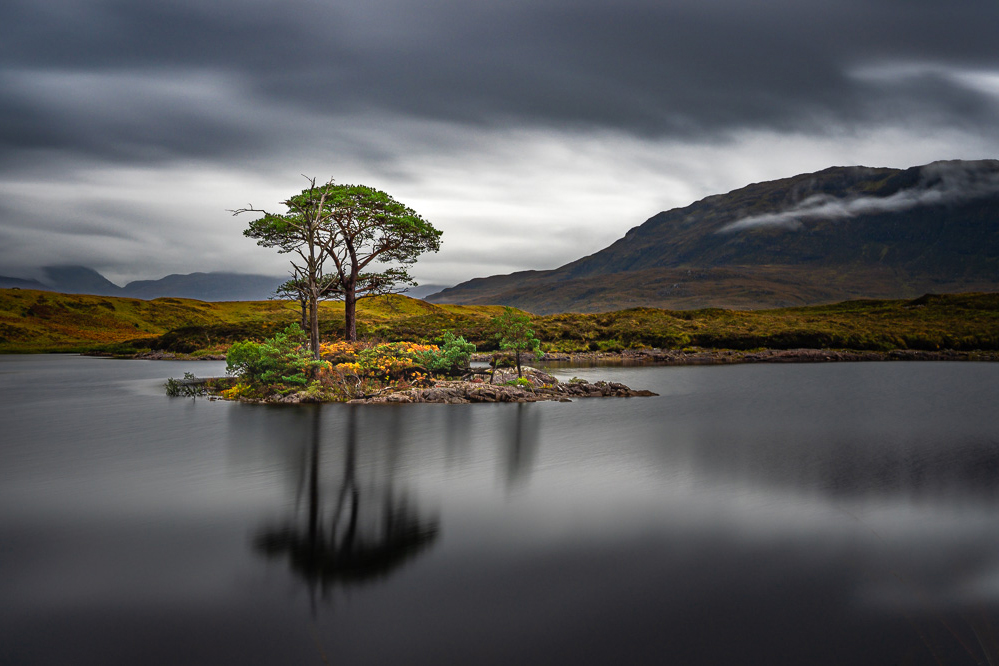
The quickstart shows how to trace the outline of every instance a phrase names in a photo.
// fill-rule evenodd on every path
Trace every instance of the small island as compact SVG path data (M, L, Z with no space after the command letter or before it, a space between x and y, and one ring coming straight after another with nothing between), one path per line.
M564 382L539 369L527 366L523 368L523 376L519 378L508 370L496 371L496 383L492 383L475 373L462 378L430 380L418 386L394 385L372 393L344 400L330 400L328 395L308 390L295 391L283 386L272 386L273 392L268 394L266 390L255 395L232 391L230 378L199 378L191 376L168 382L168 393L191 397L206 396L211 400L233 400L250 403L269 404L296 404L338 401L350 404L396 404L419 403L460 404L500 402L520 403L548 401L571 402L572 398L601 397L646 397L659 395L647 390L637 390L620 383L602 381L590 382L577 378Z
M310 178L308 188L284 201L285 212L273 213L251 206L231 211L235 215L247 213L258 215L243 233L261 245L292 256L292 278L280 287L281 295L295 299L300 307L300 321L260 342L248 338L231 343L225 355L228 377L202 381L192 377L167 382L168 395L208 394L217 398L259 403L439 403L569 401L571 396L614 396L653 395L618 384L571 381L564 384L551 375L522 365L522 354L541 357L541 344L527 315L508 307L488 321L486 334L499 353L492 358L491 371L472 370L469 362L477 347L447 326L435 329L432 336L410 336L395 342L373 342L358 338L357 301L400 292L415 283L407 271L420 254L439 250L441 232L414 211L384 192L362 185L320 184ZM320 302L328 300L342 301L344 310L343 337L322 336ZM502 360L510 360L515 369L500 370Z
M650 391L633 389L617 382L590 382L576 378L563 382L542 370L520 363L524 350L538 356L537 341L521 315L509 310L496 320L499 344L509 352L493 354L488 367L469 367L476 346L447 330L440 338L440 346L406 342L378 343L339 341L320 343L318 359L313 356L305 334L296 323L263 342L246 341L234 343L227 354L227 377L198 378L188 372L183 379L169 379L166 384L167 395L271 404L291 404L338 402L356 404L398 403L432 403L459 404L493 402L571 401L573 397L641 397L658 395Z

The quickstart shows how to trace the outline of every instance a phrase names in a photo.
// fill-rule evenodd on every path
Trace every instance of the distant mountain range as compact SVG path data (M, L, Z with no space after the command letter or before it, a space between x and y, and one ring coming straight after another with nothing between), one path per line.
M161 297L173 297L212 301L266 300L274 295L275 290L285 279L272 276L230 273L223 272L209 273L173 274L157 280L133 281L122 287L111 282L94 269L83 266L49 266L41 269L42 280L33 280L0 276L0 288L42 289L64 293L74 293L151 299Z
M860 297L909 298L928 292L999 291L999 160L939 162L907 169L841 167L753 185L655 215L606 249L553 270L531 271L474 279L426 298L434 303L507 304L540 314L569 311L593 312L643 306L683 309L706 307L760 308L825 303Z
M43 278L39 280L0 276L0 288L36 289L68 293L129 297L147 300L162 297L188 298L206 301L247 301L266 300L274 295L276 288L287 279L273 276L221 272L180 274L173 274L157 280L143 280L130 282L123 287L114 284L94 269L82 266L49 266L41 269ZM439 285L427 285L411 289L407 294L416 299L444 288Z

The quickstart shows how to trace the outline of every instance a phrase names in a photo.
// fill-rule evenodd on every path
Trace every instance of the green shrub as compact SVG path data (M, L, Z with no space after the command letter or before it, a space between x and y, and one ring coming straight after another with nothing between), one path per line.
M470 356L476 351L476 346L461 336L455 336L453 332L449 330L443 333L437 341L439 348L435 350L429 350L418 353L418 359L428 372L450 375L456 375L468 368Z
M296 322L272 337L260 343L249 341L236 342L230 348L226 358L228 374L242 377L251 381L271 384L280 383L304 386L317 369L325 364L321 361L315 360L308 349L305 335Z

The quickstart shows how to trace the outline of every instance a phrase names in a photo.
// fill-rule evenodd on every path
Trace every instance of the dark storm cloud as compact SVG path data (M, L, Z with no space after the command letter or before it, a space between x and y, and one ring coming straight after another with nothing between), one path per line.
M89 2L8 0L0 10L0 146L5 150L48 148L121 160L169 159L178 155L225 156L308 139L294 128L295 113L333 117L372 113L490 126L607 127L638 135L702 140L746 129L813 132L838 123L903 122L912 114L975 127L995 123L995 100L948 77L946 68L999 70L993 30L999 23L999 3L973 0L948 3L881 0L835 2L613 2L368 2L351 5L316 2ZM945 70L897 79L856 76L858 68L895 63L937 64ZM193 98L178 92L187 76L203 78L204 96ZM253 115L274 107L288 110L284 124Z
M282 273L286 259L241 240L242 222L224 211L249 202L270 207L301 185L298 173L361 180L414 200L446 232L447 250L419 263L441 283L471 278L496 261L476 251L488 246L513 269L549 268L598 249L656 211L752 182L849 162L905 167L938 159L994 157L999 111L999 51L993 46L999 6L994 0L792 0L669 0L343 0L200 0L4 0L0 10L0 266L38 266L56 262L92 265L123 281L207 268Z
M169 85L169 78L122 73L110 77L102 74L53 72L8 72L0 75L0 162L16 160L15 166L23 168L24 164L14 151L33 149L56 151L65 150L122 162L209 156L227 153L252 142L252 137L241 130L238 116L218 117L212 98L196 99L188 94L180 95L176 89L182 82Z

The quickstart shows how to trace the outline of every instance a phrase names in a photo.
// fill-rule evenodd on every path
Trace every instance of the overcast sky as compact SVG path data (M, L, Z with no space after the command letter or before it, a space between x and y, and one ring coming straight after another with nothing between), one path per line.
M225 211L248 205L281 211L280 201L306 186L301 174L384 189L444 231L441 253L422 257L413 272L422 283L452 284L469 278L530 268L549 269L594 252L657 212L756 182L839 165L906 167L941 159L999 158L999 3L995 0L394 0L212 0L5 0L0 5L0 274L24 275L31 266L73 263L93 266L118 283L176 273L222 270L282 275L288 259L241 236L249 219Z

